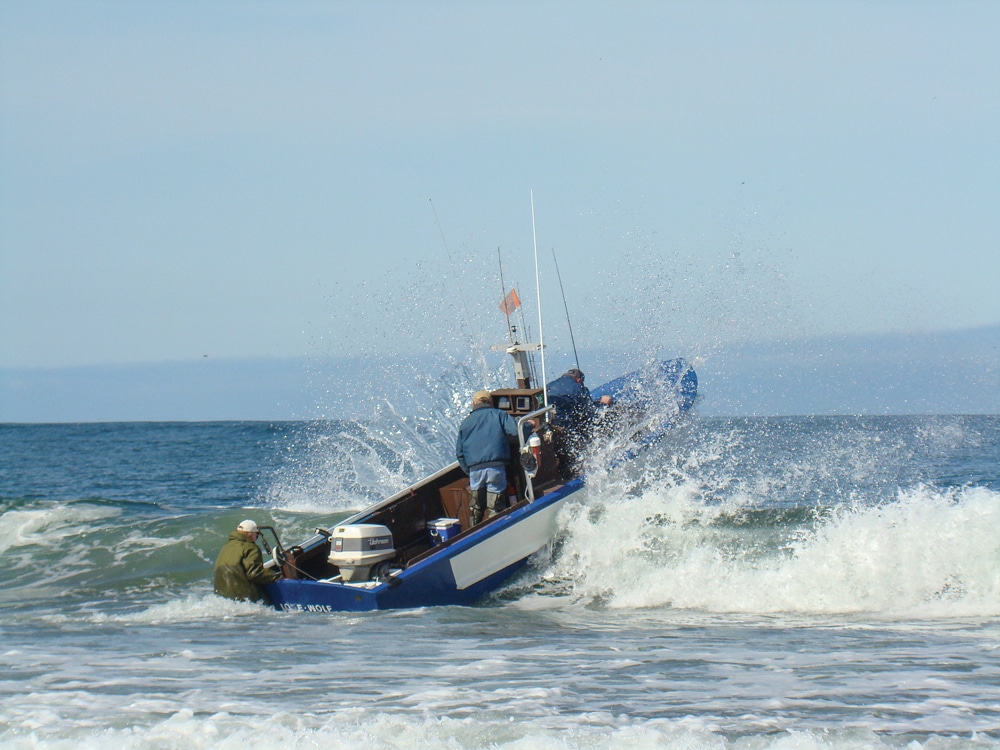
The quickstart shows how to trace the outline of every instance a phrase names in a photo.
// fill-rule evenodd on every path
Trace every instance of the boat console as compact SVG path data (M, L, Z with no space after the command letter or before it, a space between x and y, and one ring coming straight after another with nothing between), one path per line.
M507 412L516 417L523 416L543 408L543 389L522 389L500 389L491 392L492 402L494 407Z

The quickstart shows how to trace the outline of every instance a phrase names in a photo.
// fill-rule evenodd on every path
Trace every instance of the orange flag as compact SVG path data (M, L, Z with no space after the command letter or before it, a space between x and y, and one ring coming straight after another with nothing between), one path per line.
M509 316L521 306L520 300L517 294L516 289L512 288L510 292L506 296L503 301L499 306L499 309L506 314L505 315Z

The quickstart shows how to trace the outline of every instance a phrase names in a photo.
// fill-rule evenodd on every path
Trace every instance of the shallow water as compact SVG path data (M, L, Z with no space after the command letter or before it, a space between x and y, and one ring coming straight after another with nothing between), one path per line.
M417 423L0 425L0 743L5 747L392 747L743 747L995 747L1000 739L1000 417L955 417L690 420L634 461L608 473L597 472L561 515L559 536L522 576L480 606L361 614L289 614L217 598L211 592L211 565L226 534L245 516L273 523L291 540L431 471L448 453Z

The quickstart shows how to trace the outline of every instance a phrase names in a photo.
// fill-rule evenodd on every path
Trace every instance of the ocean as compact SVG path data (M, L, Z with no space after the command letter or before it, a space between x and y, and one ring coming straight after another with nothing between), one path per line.
M597 470L560 515L558 537L515 580L480 605L358 614L284 613L212 594L212 564L226 536L244 517L275 526L287 542L301 538L450 461L451 424L385 414L370 422L37 424L0 426L0 745L4 748L545 748L783 748L997 748L1000 737L1000 416L704 418L694 414L638 458L611 471Z

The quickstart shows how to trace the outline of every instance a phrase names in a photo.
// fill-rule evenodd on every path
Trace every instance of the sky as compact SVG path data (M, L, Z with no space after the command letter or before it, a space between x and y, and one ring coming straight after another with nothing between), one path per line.
M587 347L650 347L668 355L707 356L724 345L784 338L976 329L1000 324L1000 3L990 2L302 2L6 2L0 3L0 368L54 368L193 361L203 358L275 358L485 346L507 333L499 313L501 260L507 286L518 284L531 328L540 304L553 348L569 351L560 278L576 341ZM534 287L537 245L540 297Z

